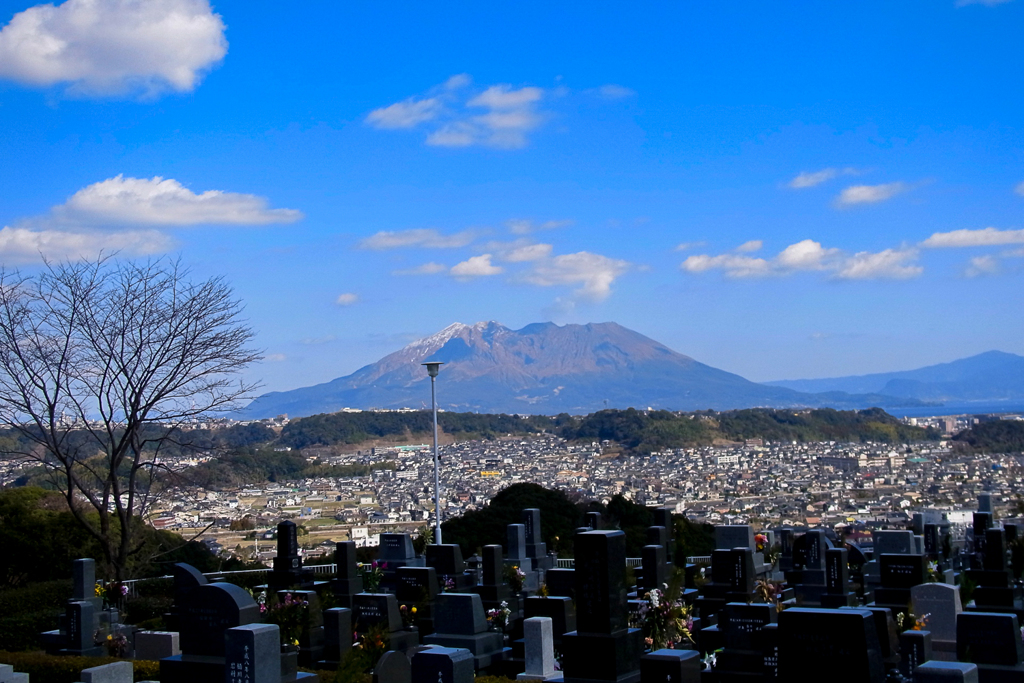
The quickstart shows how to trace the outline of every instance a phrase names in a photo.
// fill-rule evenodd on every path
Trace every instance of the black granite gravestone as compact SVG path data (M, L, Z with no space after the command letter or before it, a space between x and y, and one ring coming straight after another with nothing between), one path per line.
M475 679L473 655L466 649L437 646L419 651L413 655L411 664L412 678L412 683L473 683Z
M862 683L885 683L885 672L872 615L868 610L848 609L833 610L804 608L790 608L779 614L778 639L778 679L787 683L818 683L838 666L842 666L842 679Z
M699 652L692 650L659 649L641 657L641 672L640 679L641 683L701 683L701 671L703 666Z
M280 637L279 626L272 624L249 624L225 630L224 634L225 644L225 676L224 683L282 683L282 670L280 652Z
M401 651L390 650L384 653L374 668L372 678L372 683L412 683L411 663L408 657Z
M667 569L665 557L665 548L660 545L647 545L642 548L641 556L643 571L641 585L637 587L641 593L656 589L664 592L667 579Z
M833 609L844 606L852 606L856 604L856 594L849 590L849 568L847 560L848 552L846 548L831 548L826 550L826 589L820 598L821 607Z
M352 647L353 635L353 627L352 610L347 608L332 608L324 611L323 615L324 623L324 641L323 660L318 664L317 668L334 670L338 667Z
M476 594L445 593L439 595L435 605L434 618L435 633L424 637L423 643L451 648L466 648L472 653L474 666L477 670L491 666L494 663L508 658L511 653L511 648L504 648L502 632L490 631L480 596Z
M337 543L334 558L337 569L337 573L331 584L332 590L339 604L344 607L351 607L352 601L352 596L363 591L363 575L359 569L356 554L356 543L351 541Z

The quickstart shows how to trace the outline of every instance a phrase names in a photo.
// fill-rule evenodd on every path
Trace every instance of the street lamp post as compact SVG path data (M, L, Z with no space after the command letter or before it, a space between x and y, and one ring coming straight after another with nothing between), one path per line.
M441 362L421 363L426 367L431 380L431 394L433 418L433 449L434 471L434 494L435 516L435 528L434 539L436 544L442 544L439 499L439 466L437 412L435 384Z

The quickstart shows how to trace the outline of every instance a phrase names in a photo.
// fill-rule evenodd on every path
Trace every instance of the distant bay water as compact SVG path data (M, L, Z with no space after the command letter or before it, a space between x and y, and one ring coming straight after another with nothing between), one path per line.
M920 406L897 408L886 408L887 412L896 417L921 417L972 414L1009 413L1024 414L1024 402L1017 400L1012 401L1002 401L951 403L933 406Z

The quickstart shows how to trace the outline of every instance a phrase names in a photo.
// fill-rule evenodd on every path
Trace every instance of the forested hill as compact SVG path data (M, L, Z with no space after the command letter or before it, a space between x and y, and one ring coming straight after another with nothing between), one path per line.
M880 409L857 411L752 409L722 412L675 413L667 411L640 411L629 409L600 411L580 418L562 414L555 417L475 414L471 413L439 413L439 428L458 439L491 438L497 436L551 433L570 440L607 440L617 442L629 451L643 454L666 448L711 444L717 440L736 441L759 438L769 441L822 441L903 443L939 439L937 432L903 424ZM429 437L431 430L430 411L399 413L340 413L313 416L290 422L281 433L279 444L297 448L319 445L358 444L372 439Z
M1018 452L1024 452L1024 421L1016 420L1001 420L981 423L959 433L954 437L954 441L963 446L979 452L1011 453Z

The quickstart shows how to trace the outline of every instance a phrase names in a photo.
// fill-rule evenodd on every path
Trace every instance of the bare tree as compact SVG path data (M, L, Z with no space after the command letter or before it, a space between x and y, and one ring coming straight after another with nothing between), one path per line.
M143 517L150 503L161 449L174 442L181 424L215 411L230 410L257 387L240 379L239 373L260 356L250 345L254 334L241 318L241 304L220 277L194 283L178 261L129 262L103 258L88 263L48 263L39 275L28 276L0 269L0 419L19 434L20 450L12 454L34 460L49 470L78 522L99 542L116 579L123 580L132 554L137 549Z

